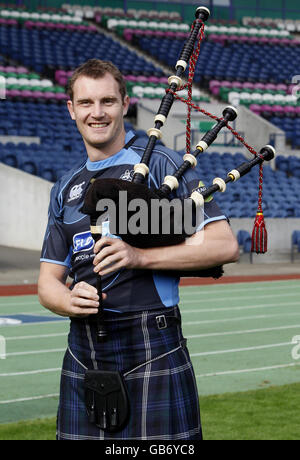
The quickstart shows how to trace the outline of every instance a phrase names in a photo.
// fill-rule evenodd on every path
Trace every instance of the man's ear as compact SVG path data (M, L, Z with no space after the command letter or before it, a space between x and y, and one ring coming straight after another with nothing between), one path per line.
M124 99L123 110L123 116L126 116L127 114L130 102L130 99L128 95L126 95Z
M68 100L67 102L67 106L71 117L73 121L74 119L75 121L75 114L73 108L73 104L71 100Z

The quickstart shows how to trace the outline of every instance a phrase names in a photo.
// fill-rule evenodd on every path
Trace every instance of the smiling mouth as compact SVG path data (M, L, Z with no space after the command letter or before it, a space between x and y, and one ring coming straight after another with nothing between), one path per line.
M109 125L108 121L107 123L89 123L89 126L93 128L104 128L108 126Z

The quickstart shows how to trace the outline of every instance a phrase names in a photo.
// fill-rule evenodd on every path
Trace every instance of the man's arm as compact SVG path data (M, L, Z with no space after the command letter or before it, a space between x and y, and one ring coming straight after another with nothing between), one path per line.
M99 298L96 288L84 282L80 282L75 285L72 291L65 284L67 277L68 270L65 266L52 263L42 262L40 266L40 273L38 283L38 294L40 303L46 308L61 316L74 317L82 318L98 312ZM105 293L103 296L106 297Z
M96 243L94 250L96 254L94 261L95 266L94 271L103 275L122 268L165 270L189 270L204 269L237 261L239 257L239 249L237 241L229 225L225 220L208 223L202 230L186 240L184 243L178 245L159 248L151 248L143 249L133 248L120 239L102 238Z

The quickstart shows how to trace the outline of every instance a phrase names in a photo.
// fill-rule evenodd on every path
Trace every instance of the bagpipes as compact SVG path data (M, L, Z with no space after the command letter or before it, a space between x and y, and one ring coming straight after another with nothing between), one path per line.
M170 200L173 193L179 186L179 181L188 169L197 166L197 156L204 151L212 144L223 127L228 128L256 157L250 161L246 161L233 170L229 172L226 178L215 178L212 185L208 187L201 187L193 191L190 197L181 200L187 205L193 216L203 208L205 200L216 192L224 192L228 183L235 181L246 174L256 165L260 165L259 206L253 232L253 245L252 250L261 253L266 252L267 246L266 233L261 206L262 188L262 165L264 161L270 161L274 156L275 152L273 146L266 146L258 153L242 139L240 135L229 126L228 122L236 120L237 112L234 107L227 107L223 112L223 117L219 118L205 111L192 103L192 84L195 67L204 33L204 25L210 14L209 10L204 7L198 7L195 14L196 18L192 25L190 34L183 48L179 59L176 64L176 74L169 77L168 81L169 86L156 114L154 127L147 131L149 138L140 163L134 166L134 174L131 182L120 179L94 179L86 194L81 212L90 216L92 236L96 242L102 235L102 223L107 215L107 209L99 209L98 204L100 200L110 199L115 204L118 216L118 208L123 205L120 200L120 192L126 192L128 202L138 197L146 203L149 213L153 200L161 204L163 200ZM165 122L175 99L179 99L188 105L187 135L187 152L183 157L183 164L170 176L166 176L161 186L157 189L151 189L145 184L145 180L149 173L149 161L157 141L162 136L161 129ZM182 230L178 232L178 217L171 208L169 217L170 227L168 232L162 231L164 216L159 214L159 231L151 232L151 213L149 217L147 231L132 235L127 227L125 233L120 232L120 222L115 222L113 235L119 236L127 243L135 247L143 248L169 246L182 243L191 235L182 224L184 219L184 212L179 218ZM190 149L190 117L192 108L203 113L217 121L216 125L204 135L191 154ZM220 278L223 273L222 265L204 270L190 271L172 270L173 276L191 276ZM98 326L97 340L101 342L106 339L107 333L105 328L103 315L101 277L97 274L97 286L100 302L97 318ZM181 99L176 92L188 87L188 99ZM189 76L187 85L183 86L182 78L189 63ZM196 228L197 218L192 227Z

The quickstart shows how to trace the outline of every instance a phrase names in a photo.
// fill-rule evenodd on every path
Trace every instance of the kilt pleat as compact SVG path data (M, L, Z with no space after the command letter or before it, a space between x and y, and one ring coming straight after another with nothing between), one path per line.
M120 317L108 316L106 322L110 337L105 344L97 344L95 340L95 325L93 321L72 321L69 337L69 346L65 354L62 368L60 394L57 422L57 440L118 440L122 439L133 440L202 440L198 395L193 368L186 345L186 341L182 336L180 315L178 306L161 311L148 311ZM121 431L114 433L106 433L88 421L84 400L84 378L86 369L117 370L122 373L127 388L130 404L130 415L128 423ZM158 329L156 319L160 314L170 318L176 316L178 320L164 329Z

